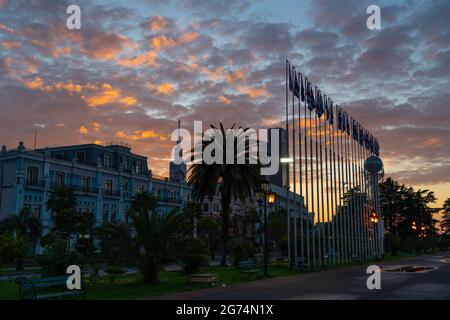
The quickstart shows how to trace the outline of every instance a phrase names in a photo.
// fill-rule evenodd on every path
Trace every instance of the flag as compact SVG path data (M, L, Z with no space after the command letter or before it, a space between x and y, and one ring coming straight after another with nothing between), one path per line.
M337 105L336 106L337 120L338 124L337 122L338 129L342 131L343 129L343 125L342 112L341 108Z
M294 86L292 76L292 68L290 64L291 63L288 63L288 67L289 79L289 90L292 92L294 88Z
M306 87L306 91L308 108L311 112L315 107L314 94L312 89L312 85L311 84L305 76Z
M300 98L300 88L298 80L297 73L294 68L293 70L295 77L294 83L293 94L298 98Z
M324 108L325 120L329 120L329 115L328 100L329 100L327 96L324 93Z
M350 134L350 126L349 117L347 113L345 111L346 127L346 131L349 136Z
M303 77L301 73L300 74L300 79L301 87L300 91L301 95L301 101L304 102L305 100L305 92L304 92L305 90L303 82Z
M359 140L358 133L358 124L356 120L352 119L352 133L353 139L357 141Z
M320 119L324 112L323 107L323 100L321 91L318 89L317 88L316 95L316 113Z
M333 107L333 103L329 98L329 120L331 125L335 124L334 123L334 116Z
M359 126L359 143L362 147L364 140L364 129L360 124Z

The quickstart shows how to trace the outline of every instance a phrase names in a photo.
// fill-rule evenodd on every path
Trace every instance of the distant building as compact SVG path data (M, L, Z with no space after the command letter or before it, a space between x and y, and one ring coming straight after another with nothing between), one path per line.
M80 212L87 211L94 213L98 224L113 221L127 221L126 211L130 206L132 198L136 193L146 191L154 193L158 201L158 209L160 213L165 213L175 208L181 208L185 202L190 199L191 188L183 182L173 182L166 178L153 177L147 165L147 158L133 153L129 147L119 145L103 146L92 144L29 150L21 142L17 149L8 150L3 146L0 155L0 220L10 215L16 214L24 207L29 208L34 215L40 217L45 230L51 227L50 213L45 206L50 192L55 186L64 185L71 187L75 192L77 200L77 208Z
M130 147L119 145L105 146L90 144L28 150L21 141L17 148L9 150L3 145L0 154L0 220L19 213L22 208L29 208L32 214L40 218L44 234L52 228L51 214L46 206L50 193L55 186L65 185L73 189L77 200L77 211L82 212L92 212L95 216L97 225L107 222L118 221L128 221L127 211L135 194L144 191L153 193L158 201L158 212L163 214L175 209L181 209L187 201L191 201L192 188L186 184L186 165L170 164L170 178L158 177L149 170L146 157L132 153ZM249 210L255 210L262 216L263 210L254 197L241 201L235 198L231 204L230 215L240 221L244 220ZM211 199L205 198L201 206L203 213L209 216L220 216L221 211L220 192L216 193ZM273 209L286 208L286 190L277 185L280 181L274 181L271 188L277 194L277 201ZM290 212L293 217L298 207L301 216L304 201L298 194L294 201L294 195L290 191ZM242 233L242 237L252 237Z

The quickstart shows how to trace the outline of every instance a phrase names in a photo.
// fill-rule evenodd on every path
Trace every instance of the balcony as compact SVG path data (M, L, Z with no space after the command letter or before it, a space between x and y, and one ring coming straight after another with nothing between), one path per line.
M180 204L183 202L179 199L178 199L167 197L161 197L157 198L158 203L159 202L163 202L176 204Z
M28 188L38 189L42 189L45 188L45 180L41 180L29 179L27 181L26 179L25 186Z
M90 187L75 185L71 185L73 186L69 186L73 191L77 193L92 194L98 194L98 188L89 186Z
M103 190L103 193L102 193L104 197L120 197L120 192L116 190Z

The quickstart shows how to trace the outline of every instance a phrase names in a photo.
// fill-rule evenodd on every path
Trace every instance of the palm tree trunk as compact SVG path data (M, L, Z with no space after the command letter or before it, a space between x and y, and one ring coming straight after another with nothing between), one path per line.
M231 195L227 192L222 192L221 200L222 210L222 226L221 235L222 239L221 254L221 266L227 266L228 241L229 225L230 213L230 209Z

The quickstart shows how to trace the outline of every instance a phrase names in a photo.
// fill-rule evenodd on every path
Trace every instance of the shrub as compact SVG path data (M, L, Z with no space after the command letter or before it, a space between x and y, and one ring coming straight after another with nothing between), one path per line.
M73 264L81 266L84 261L83 256L76 252L68 252L67 247L66 241L62 240L55 240L48 244L43 254L37 258L37 262L41 269L42 274L46 276L52 276L61 275L65 274L68 266Z
M232 260L233 264L233 265L237 267L239 262L247 260L251 258L254 258L254 249L249 245L240 240L234 239L230 242L230 256Z
M188 274L192 274L198 271L199 268L208 266L209 261L208 256L208 250L204 243L197 239L186 239L180 247L180 251L178 254L178 262L182 267L184 272Z

